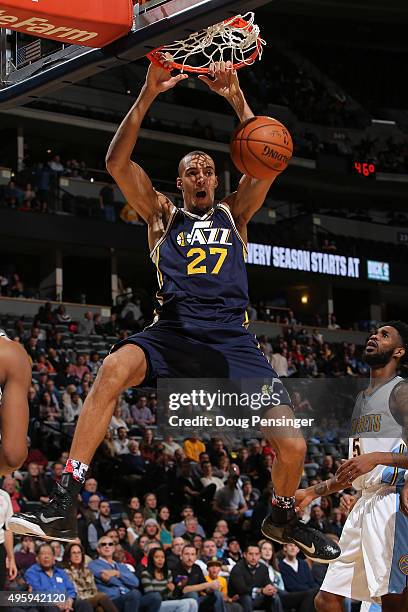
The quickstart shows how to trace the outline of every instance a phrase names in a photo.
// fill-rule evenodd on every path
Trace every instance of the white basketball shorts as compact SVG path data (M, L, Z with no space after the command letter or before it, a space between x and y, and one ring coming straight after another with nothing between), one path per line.
M407 585L408 569L408 519L399 510L400 496L395 486L385 485L378 485L362 491L362 496L356 503L345 524L339 544L342 552L339 558L329 565L321 590L361 601L381 604L381 596L390 593L401 593Z

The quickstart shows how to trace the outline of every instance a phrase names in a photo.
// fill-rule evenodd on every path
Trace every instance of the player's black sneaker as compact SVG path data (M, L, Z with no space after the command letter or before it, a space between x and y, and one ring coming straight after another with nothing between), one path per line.
M341 552L340 548L336 543L321 532L308 526L304 523L295 518L287 523L281 524L274 523L269 515L263 522L261 529L264 536L282 544L292 543L296 545L306 556L314 561L322 563L329 563L338 558Z
M35 512L23 512L14 514L8 522L7 527L13 532L22 535L29 535L49 540L74 541L77 537L77 497L82 485L81 483L76 481L68 474L63 474L61 480L61 484L56 483L49 503L40 510Z

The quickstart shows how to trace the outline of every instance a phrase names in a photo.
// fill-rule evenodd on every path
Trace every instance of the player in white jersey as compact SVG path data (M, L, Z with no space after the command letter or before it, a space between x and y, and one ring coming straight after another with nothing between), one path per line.
M380 327L368 340L364 352L364 359L370 367L370 382L367 388L357 397L352 417L349 459L343 462L334 478L297 492L298 507L302 509L318 497L331 494L352 485L358 492L340 538L341 555L329 568L315 602L317 612L342 612L344 597L382 605L382 612L408 611L408 593L407 587L408 565L408 487L405 483L408 465L407 443L408 439L408 382L396 374L401 362L408 357L408 325L399 321L393 321Z
M27 396L32 376L31 366L27 353L21 345L9 339L4 331L0 329L0 428L1 434L0 457L0 477L11 473L22 465L27 455L27 436L29 413Z

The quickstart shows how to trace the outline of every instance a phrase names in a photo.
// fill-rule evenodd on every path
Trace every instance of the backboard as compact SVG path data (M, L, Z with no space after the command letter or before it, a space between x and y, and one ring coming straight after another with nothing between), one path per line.
M194 32L240 13L244 13L271 2L270 0L141 0L134 6L134 23L131 32L127 35L106 47L94 49L32 37L10 30L0 29L0 108L5 109L25 104L39 98L46 93L66 86L113 67L139 59L155 48L178 39L185 38Z

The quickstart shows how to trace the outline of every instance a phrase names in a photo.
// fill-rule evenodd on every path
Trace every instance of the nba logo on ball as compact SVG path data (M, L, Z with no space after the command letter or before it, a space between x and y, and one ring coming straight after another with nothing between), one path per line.
M233 134L230 146L232 160L239 171L248 176L258 179L271 179L286 168L292 156L293 150L292 138L286 127L278 120L265 116L260 116L251 118L240 124Z

